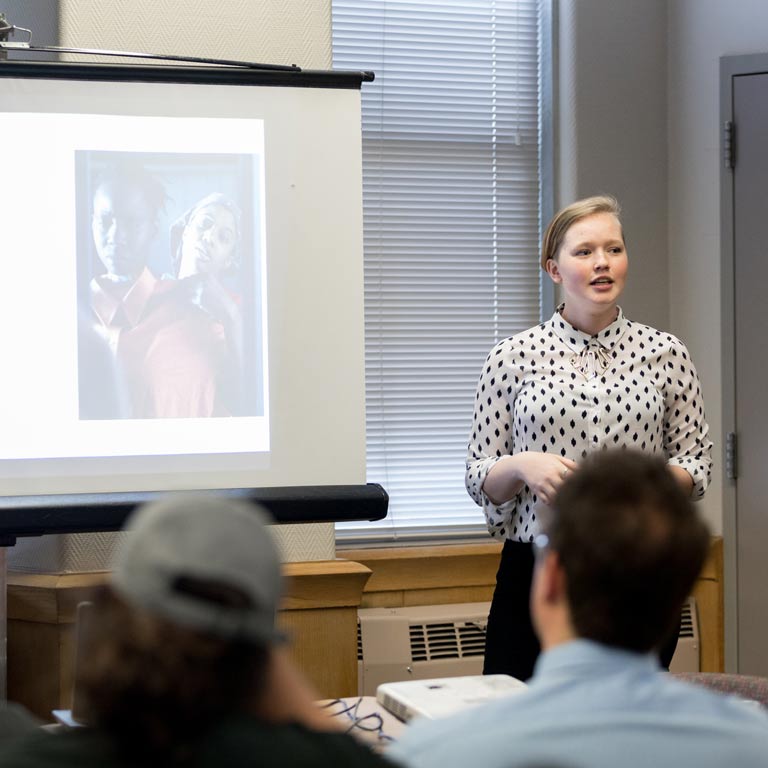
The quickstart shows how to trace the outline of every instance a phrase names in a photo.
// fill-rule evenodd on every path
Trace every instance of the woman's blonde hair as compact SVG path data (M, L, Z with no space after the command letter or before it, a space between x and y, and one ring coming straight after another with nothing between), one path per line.
M543 236L541 250L541 268L546 271L548 259L556 260L567 230L576 222L588 216L600 213L609 213L615 215L619 220L621 210L618 202L612 195L599 195L576 201L562 209L552 218Z

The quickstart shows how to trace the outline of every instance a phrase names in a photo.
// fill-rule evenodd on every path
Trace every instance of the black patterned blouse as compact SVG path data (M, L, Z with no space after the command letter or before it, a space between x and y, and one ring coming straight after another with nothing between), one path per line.
M705 417L699 378L685 345L673 335L627 320L619 308L616 321L594 336L578 331L562 318L559 309L550 320L498 343L489 354L478 384L465 476L468 493L484 510L489 530L494 537L531 542L538 532L537 511L541 503L526 485L513 499L495 506L481 490L486 474L500 457L525 451L552 452L577 462L595 450L623 447L665 456L669 463L685 469L693 478L693 499L702 497L710 480L712 446Z

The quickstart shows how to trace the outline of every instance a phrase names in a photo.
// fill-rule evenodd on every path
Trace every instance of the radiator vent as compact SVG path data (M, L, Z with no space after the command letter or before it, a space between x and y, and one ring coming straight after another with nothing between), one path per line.
M694 638L696 635L694 623L694 606L692 600L689 599L683 606L681 620L679 638Z
M452 622L427 624L423 623L411 624L409 628L411 655L412 661L427 661L435 659L462 658L468 656L480 656L484 655L485 635L485 626L477 622L456 621Z
M483 656L484 652L486 631L486 622L477 620L467 621L458 620L446 622L415 622L408 625L411 661L427 661L435 659L452 659L477 656ZM362 625L358 620L357 631L357 659L360 663L363 659Z
M375 695L378 684L395 681L477 675L482 672L486 628L489 603L473 603L395 608L359 609L357 648L359 667L359 691L361 695Z
M698 614L695 598L691 595L682 606L680 630L677 647L669 668L671 672L700 672L700 644Z

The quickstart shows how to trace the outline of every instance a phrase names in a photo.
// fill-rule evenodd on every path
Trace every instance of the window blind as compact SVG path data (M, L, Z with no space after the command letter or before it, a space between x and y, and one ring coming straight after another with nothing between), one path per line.
M486 534L482 512L467 496L464 486L464 464L476 383L487 353L496 341L538 323L541 315L538 249L541 198L540 37L542 3L537 0L419 0L332 0L334 68L374 70L377 79L362 88L367 462L368 481L381 483L390 495L390 511L386 521L337 525L338 539L402 541Z

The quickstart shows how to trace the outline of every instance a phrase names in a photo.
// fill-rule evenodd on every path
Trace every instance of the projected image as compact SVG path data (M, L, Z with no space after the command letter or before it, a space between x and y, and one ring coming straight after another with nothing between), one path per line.
M84 151L76 151L76 172L78 279L78 370L80 419L150 419L255 416L264 415L264 374L259 365L263 340L259 241L259 158L255 155Z

